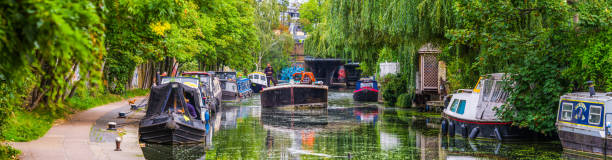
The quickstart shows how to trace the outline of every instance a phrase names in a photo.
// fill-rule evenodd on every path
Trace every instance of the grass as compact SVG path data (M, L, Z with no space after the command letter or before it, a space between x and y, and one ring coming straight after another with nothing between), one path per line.
M45 134L53 125L56 120L64 118L71 114L98 106L138 96L143 96L147 94L149 90L141 89L137 89L135 90L131 90L122 95L109 94L105 94L93 97L90 96L86 97L74 97L66 100L66 107L60 112L64 114L51 114L51 112L39 109L32 111L18 110L13 113L14 114L13 118L8 119L6 124L2 126L1 134L5 140L19 142L24 142L37 139Z
M20 153L20 151L13 148L6 144L2 143L1 145L0 143L0 159L4 160L5 159L18 159L17 157Z

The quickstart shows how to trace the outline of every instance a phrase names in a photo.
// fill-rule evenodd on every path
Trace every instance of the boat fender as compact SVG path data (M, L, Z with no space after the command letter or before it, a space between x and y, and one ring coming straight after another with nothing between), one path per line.
M441 125L442 135L446 135L447 133L448 128L447 127L447 122L444 118L441 123Z
M500 141L503 140L498 128L495 128L494 131L495 138Z
M468 130L467 127L465 124L461 124L462 137L465 138L469 137L468 136L468 132L467 134Z
M167 128L172 129L177 129L178 127L178 126L175 121L171 120L173 121L171 121L167 123L166 124Z
M453 122L449 122L448 134L450 137L454 137L455 135L455 126Z
M476 127L472 129L469 135L469 138L472 139L476 138L477 134L478 136L479 131L479 127Z

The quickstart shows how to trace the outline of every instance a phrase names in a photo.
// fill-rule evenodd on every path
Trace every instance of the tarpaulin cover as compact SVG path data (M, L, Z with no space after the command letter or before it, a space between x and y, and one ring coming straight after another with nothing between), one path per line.
M173 98L177 98L177 109L184 108L181 106L186 106L184 99L187 95L187 97L193 105L199 117L200 113L201 113L199 104L201 99L197 98L199 93L197 88L193 88L183 84L175 82L169 82L171 83L162 84L151 88L147 111L145 117L149 117L161 114L167 112L168 108L165 106L172 106L167 104L172 102ZM184 93L189 94L184 96ZM173 88L174 85L177 88ZM188 109L183 109L186 111Z

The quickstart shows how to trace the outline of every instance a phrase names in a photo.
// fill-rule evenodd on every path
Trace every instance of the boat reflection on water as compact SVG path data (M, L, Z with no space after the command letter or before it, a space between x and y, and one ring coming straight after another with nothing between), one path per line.
M198 152L192 152L189 147L176 150L173 156L162 155L160 151L151 152L155 149L143 149L146 158L151 157L164 159L197 159L204 155L209 159L345 159L349 157L353 159L421 159L425 160L436 159L555 159L571 157L563 153L560 141L501 141L503 142L477 139L470 140L459 137L448 137L441 134L440 124L441 120L439 114L422 113L407 109L387 108L373 104L353 103L351 94L330 92L330 106L324 109L260 108L257 96L242 102L223 106L223 110L211 117L210 136ZM186 158L178 157L184 153L194 154Z
M200 144L193 144L173 145L169 145L149 143L144 143L140 145L145 158L148 160L168 160L172 159L181 160L188 160L205 159L205 147L204 143Z

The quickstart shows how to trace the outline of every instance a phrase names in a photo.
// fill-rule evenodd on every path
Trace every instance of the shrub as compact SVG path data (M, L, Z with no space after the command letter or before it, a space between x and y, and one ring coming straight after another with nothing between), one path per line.
M395 106L398 99L398 96L403 93L406 93L407 89L406 88L406 83L405 81L400 74L392 74L394 75L389 75L385 76L383 81L382 84L382 93L384 100L385 105L390 106Z
M413 96L414 94L407 93L403 93L398 96L397 101L395 105L397 107L410 107L412 106L412 102Z

